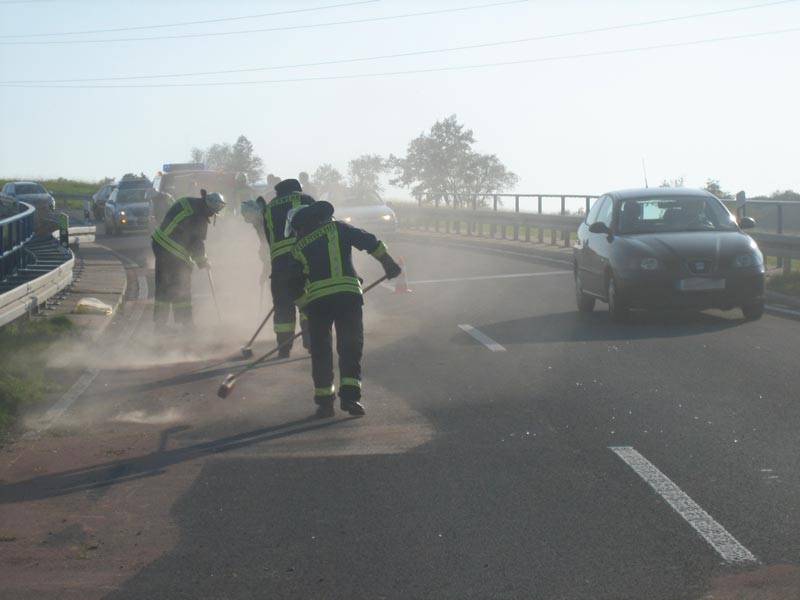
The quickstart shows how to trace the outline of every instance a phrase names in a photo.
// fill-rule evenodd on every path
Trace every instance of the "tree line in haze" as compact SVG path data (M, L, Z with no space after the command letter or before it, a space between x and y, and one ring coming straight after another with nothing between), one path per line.
M409 143L405 156L364 154L349 161L345 175L329 163L321 164L311 175L312 184L321 192L336 192L342 190L350 190L355 193L382 193L384 176L390 176L389 184L409 189L415 199L428 202L437 202L456 207L471 203L473 198L514 188L519 178L506 168L496 154L480 154L473 147L476 142L473 131L457 121L456 114L436 122L427 133L423 132ZM242 134L234 144L215 144L206 149L194 148L191 152L191 161L204 163L211 169L246 173L251 183L264 178L264 161L255 154L252 143Z

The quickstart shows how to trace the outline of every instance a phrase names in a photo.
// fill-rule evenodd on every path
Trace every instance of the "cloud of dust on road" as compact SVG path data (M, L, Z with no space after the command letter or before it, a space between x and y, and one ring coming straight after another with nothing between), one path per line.
M207 272L195 268L192 277L194 328L188 331L170 321L166 330L156 332L152 320L152 288L138 326L129 339L124 338L130 320L122 319L110 327L98 342L72 342L68 345L55 345L48 356L50 366L56 368L100 367L106 369L138 369L218 359L237 353L242 345L248 340L272 305L267 282L262 288L260 281L264 267L259 255L261 250L255 226L246 222L239 216L227 215L217 219L209 228L206 250L212 266L211 273L221 318L217 316ZM261 339L275 339L270 323L262 330ZM135 314L135 309L128 307L128 314Z

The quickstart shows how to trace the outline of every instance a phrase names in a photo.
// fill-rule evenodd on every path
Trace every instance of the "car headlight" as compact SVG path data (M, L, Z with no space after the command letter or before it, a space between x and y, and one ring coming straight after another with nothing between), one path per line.
M655 270L659 268L659 263L658 259L650 257L651 258L645 258L640 260L639 266L642 270L651 271Z
M381 216L381 219L385 221L390 221L392 220L392 216L390 214L386 214Z
M763 257L760 252L745 254L736 256L733 263L735 268L757 267L763 265Z
M343 220L347 223L351 223L352 219L353 218L349 216L345 216Z
M125 211L123 210L118 214L122 217L125 217L126 215Z

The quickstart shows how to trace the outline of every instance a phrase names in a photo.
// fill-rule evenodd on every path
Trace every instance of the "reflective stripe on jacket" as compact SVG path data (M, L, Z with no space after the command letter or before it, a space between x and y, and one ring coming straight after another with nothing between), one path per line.
M267 204L264 213L264 224L266 237L270 248L270 255L272 262L283 255L289 255L296 240L295 236L285 237L286 219L289 211L302 205L311 205L314 201L312 197L298 192L293 193L274 199Z
M322 225L314 231L299 239L292 250L292 255L302 271L305 281L304 293L297 302L298 306L303 307L324 297L342 293L355 294L361 302L362 290L360 280L352 262L352 247L365 250L378 259L386 253L386 246L372 234L337 221L332 221Z
M208 217L204 214L199 214L191 201L202 202L198 199L184 198L179 200L168 210L160 227L156 228L152 235L153 241L176 257L188 263L193 265L193 256L204 256L204 241L207 231ZM188 232L187 228L197 230ZM193 218L194 223L188 221Z

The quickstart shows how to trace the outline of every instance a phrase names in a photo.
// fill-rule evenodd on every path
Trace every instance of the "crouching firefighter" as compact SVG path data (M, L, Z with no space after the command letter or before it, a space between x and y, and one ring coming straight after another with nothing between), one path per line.
M365 411L360 401L362 393L361 364L363 348L362 292L361 281L352 264L352 248L366 251L381 263L388 278L397 277L402 270L388 253L385 245L372 234L332 219L334 208L329 202L321 201L293 213L290 226L297 232L297 241L292 251L294 261L291 287L298 304L307 315L309 323L315 402L318 406L316 415L321 418L333 416L335 394L332 347L332 326L336 329L340 377L339 394L341 410L353 415L364 415Z
M290 356L297 318L297 309L289 287L289 278L292 259L291 253L296 239L293 232L287 226L287 216L290 211L313 204L315 199L302 193L301 184L295 179L287 179L275 184L276 197L264 207L264 229L270 252L271 265L270 286L274 309L273 326L280 348L279 357L284 358ZM306 317L301 313L300 318L300 326L303 333L303 346L309 348Z
M169 209L159 227L152 233L152 246L155 257L155 295L154 320L157 332L167 322L171 309L176 323L185 326L192 326L191 277L193 264L200 268L211 268L205 253L205 241L211 217L221 211L225 205L222 195L218 193L207 194L205 190L200 190L201 198L184 197L175 202Z

